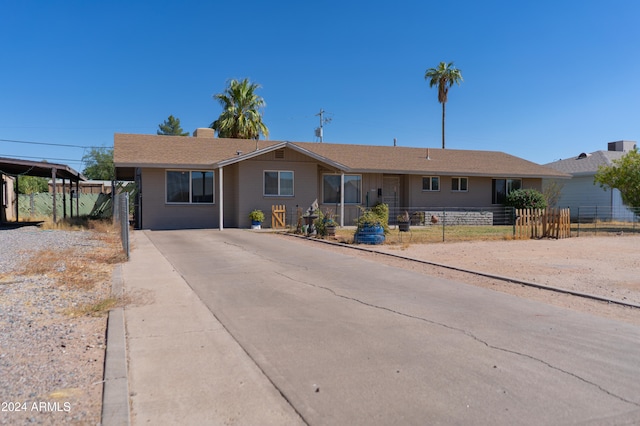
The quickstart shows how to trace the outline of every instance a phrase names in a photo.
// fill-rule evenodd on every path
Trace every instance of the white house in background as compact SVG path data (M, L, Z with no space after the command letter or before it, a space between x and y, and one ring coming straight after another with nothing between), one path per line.
M594 184L594 178L600 166L612 165L612 161L619 159L628 152L636 148L636 141L624 141L608 142L608 150L589 153L582 153L575 157L549 163L544 166L572 175L571 179L558 182L561 187L560 196L557 207L570 207L573 220L579 215L597 217L601 219L624 220L633 220L633 213L623 204L620 192L616 189L609 189L601 188L599 184ZM551 183L553 179L545 179L544 184Z

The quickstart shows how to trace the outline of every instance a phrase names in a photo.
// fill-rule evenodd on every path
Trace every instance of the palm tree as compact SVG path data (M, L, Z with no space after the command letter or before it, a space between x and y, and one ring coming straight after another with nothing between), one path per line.
M220 93L213 96L221 105L223 110L218 119L213 122L210 127L217 131L219 137L226 138L253 139L258 139L261 133L268 139L268 130L262 120L262 113L258 110L266 105L262 97L255 94L256 90L262 86L251 82L246 78L241 81L232 79L228 82L228 86L223 93Z
M456 82L459 86L463 79L461 74L461 70L455 68L453 62L447 63L441 61L437 68L430 68L425 71L425 80L429 80L430 87L437 86L438 88L438 100L442 105L442 148L445 149L445 105L447 101L449 88Z

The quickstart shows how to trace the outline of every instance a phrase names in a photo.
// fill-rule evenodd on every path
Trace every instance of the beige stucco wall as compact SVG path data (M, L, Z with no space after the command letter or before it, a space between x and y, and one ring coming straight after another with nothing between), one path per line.
M456 192L451 190L451 185L452 177L448 176L440 176L440 191L422 191L422 175L412 175L407 177L409 183L409 189L408 206L437 207L487 207L492 205L492 178L484 177L468 177L468 191L464 192ZM528 188L541 190L542 186L541 179L522 179L523 188Z
M236 215L239 227L250 227L249 213L254 209L261 209L265 214L265 227L271 227L271 213L273 205L285 205L287 211L286 215L287 223L296 222L296 210L298 206L305 212L318 195L313 190L318 187L318 167L316 161L297 152L289 149L284 149L284 158L276 158L275 152L271 152L253 159L246 160L237 164L238 170L237 178L239 194ZM264 196L264 174L266 170L275 171L294 171L294 196Z
M142 229L177 229L200 228L213 228L218 226L218 183L217 172L214 179L215 195L215 204L166 204L165 199L166 194L165 183L165 169L142 168Z

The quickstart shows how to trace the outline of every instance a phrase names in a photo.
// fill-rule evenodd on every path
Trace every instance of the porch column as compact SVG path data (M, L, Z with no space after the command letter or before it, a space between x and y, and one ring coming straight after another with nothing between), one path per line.
M224 229L223 224L223 201L224 197L223 190L223 169L221 166L218 170L219 192L218 190L219 196L219 230L221 231Z
M341 171L340 192L340 226L343 227L344 225L344 176L344 171Z

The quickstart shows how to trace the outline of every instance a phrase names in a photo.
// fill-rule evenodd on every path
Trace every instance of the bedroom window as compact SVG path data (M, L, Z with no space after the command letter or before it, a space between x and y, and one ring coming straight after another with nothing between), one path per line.
M423 176L422 179L422 190L425 191L439 191L440 189L440 178L437 176Z
M453 177L452 179L452 183L451 190L454 192L467 192L468 190L468 178L464 177Z
M213 171L166 171L166 203L201 204L214 204L214 176Z
M264 171L264 196L294 196L294 171Z

